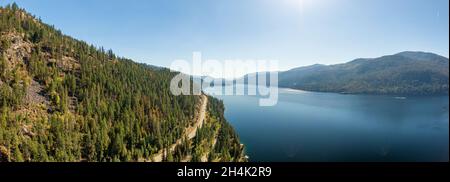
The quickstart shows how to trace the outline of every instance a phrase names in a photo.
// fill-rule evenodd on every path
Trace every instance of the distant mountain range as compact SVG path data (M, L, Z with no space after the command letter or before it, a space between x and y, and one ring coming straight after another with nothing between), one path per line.
M296 68L286 71L279 72L279 86L289 88L312 91L363 94L413 95L444 95L449 93L449 59L445 57L432 53L407 51L392 55L383 56L378 58L360 58L343 64L327 65L316 64L309 66ZM263 74L268 74L265 72L261 72L247 75L239 79L241 81L253 77Z

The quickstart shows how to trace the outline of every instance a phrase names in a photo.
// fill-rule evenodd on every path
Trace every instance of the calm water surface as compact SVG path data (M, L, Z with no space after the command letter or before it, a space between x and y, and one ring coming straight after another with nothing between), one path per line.
M357 95L346 95L331 93L321 93L309 92L286 89L280 89L278 105L271 107L258 107L259 96L214 96L223 100L226 108L225 115L228 121L234 126L246 148L246 152L250 157L250 161L449 161L449 96L419 97L409 97L405 98L389 96ZM214 88L204 90L210 93Z

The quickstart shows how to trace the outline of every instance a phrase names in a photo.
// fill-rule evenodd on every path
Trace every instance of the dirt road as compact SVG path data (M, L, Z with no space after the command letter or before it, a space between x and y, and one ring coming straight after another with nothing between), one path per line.
M203 124L205 117L208 100L207 96L203 95L201 97L201 102L202 102L196 122L191 126L185 129L185 134L183 135L188 137L186 138L190 140L196 136L197 129L201 127ZM167 154L167 150L162 149L156 154L152 157L151 156L151 161L156 162L162 162L164 154ZM176 147L182 143L182 138L180 138L173 144L169 147L169 151L172 152L174 151Z

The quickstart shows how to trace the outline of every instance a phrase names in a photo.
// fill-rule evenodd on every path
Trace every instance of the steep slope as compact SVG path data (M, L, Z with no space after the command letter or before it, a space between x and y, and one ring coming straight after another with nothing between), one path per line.
M113 52L98 48L64 35L53 27L45 24L14 4L0 9L0 107L0 161L137 161L143 158L149 158L182 138L184 130L195 124L201 103L200 96L173 96L169 88L171 78L176 74L167 69L140 64L124 58L117 57ZM233 130L227 130L231 134L229 139L237 144L225 146L225 151L234 151L239 142ZM163 161L181 161L185 156L173 157L176 155L169 154L164 157ZM238 162L242 155L242 151L227 159ZM194 148L188 146L185 153L193 153ZM218 105L213 111L223 112ZM224 119L219 125L227 124ZM210 102L214 102L214 98L209 98Z

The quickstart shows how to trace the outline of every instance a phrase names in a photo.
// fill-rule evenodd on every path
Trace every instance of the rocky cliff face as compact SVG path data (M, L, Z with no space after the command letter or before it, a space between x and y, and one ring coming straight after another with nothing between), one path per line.
M43 23L21 9L14 5L0 10L0 161L139 161L143 159L150 159L161 151L169 151L162 156L160 161L206 161L204 159L222 161L241 161L243 152L236 134L223 117L223 104L213 98L209 98L204 121L202 127L198 127L194 136L183 140L185 130L195 125L195 119L198 114L201 100L199 96L174 96L169 89L170 81L176 74L167 69L154 67L136 63L128 59L118 57L111 51L106 51L65 35L53 27ZM216 137L218 145L211 145ZM175 143L180 143L179 147L170 147Z

